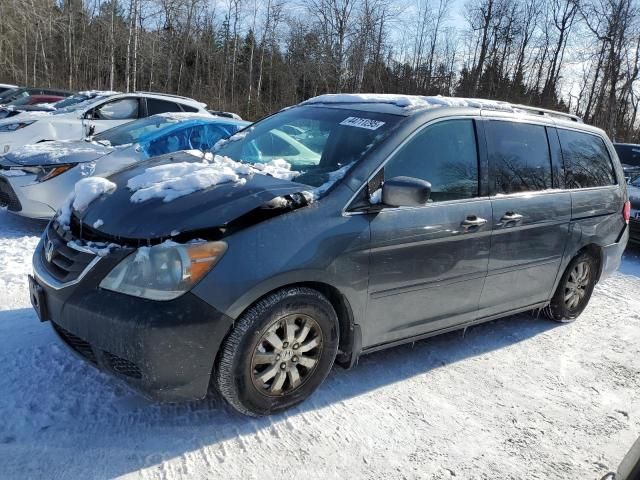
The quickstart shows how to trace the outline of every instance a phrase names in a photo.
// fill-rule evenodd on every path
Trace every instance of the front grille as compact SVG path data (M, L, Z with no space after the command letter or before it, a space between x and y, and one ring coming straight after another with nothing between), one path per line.
M125 376L133 378L138 379L142 378L142 374L138 366L131 362L108 352L104 351L104 357L109 367L114 371Z
M60 326L52 322L54 328L59 335L68 346L88 360L90 362L97 365L97 359L89 343L76 336L64 329Z
M44 245L40 252L43 264L50 274L60 282L65 283L77 279L79 276L96 257L92 253L81 252L68 246L68 242L74 239L70 231L66 231L56 222L51 222L47 228Z
M11 211L18 212L22 210L21 204L13 189L6 178L0 176L0 207L9 208L7 209Z

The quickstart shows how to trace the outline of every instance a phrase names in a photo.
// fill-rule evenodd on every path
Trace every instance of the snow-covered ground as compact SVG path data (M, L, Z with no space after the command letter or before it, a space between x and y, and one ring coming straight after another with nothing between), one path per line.
M620 273L598 287L584 315L573 324L559 325L528 315L519 315L455 333L364 357L356 369L349 371L336 368L316 394L302 406L272 418L250 419L235 414L218 399L165 407L147 402L117 381L80 361L58 342L48 324L40 324L29 306L26 277L42 223L17 219L0 210L0 478L84 479L122 477L135 479L186 478L298 478L571 479L598 479L608 470L614 470L640 431L640 248L627 252Z

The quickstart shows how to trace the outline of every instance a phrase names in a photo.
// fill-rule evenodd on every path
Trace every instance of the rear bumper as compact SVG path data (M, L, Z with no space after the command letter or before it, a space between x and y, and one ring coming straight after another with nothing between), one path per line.
M83 281L68 287L56 289L39 277L37 265L35 278L44 290L47 315L59 337L76 353L95 366L125 381L151 399L166 402L200 399L206 397L212 370L219 347L232 323L231 319L190 293L168 302L151 301L87 286L96 284L94 274L90 272ZM34 264L40 256L36 250Z
M601 281L607 278L618 269L621 263L622 255L628 243L630 228L626 227L617 243L612 244L602 247L602 266L599 280Z

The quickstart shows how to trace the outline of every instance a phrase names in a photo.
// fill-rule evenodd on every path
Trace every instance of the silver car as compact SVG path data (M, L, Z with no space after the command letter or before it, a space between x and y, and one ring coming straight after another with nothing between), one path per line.
M11 212L25 217L46 219L52 217L58 208L73 189L76 182L86 176L106 176L128 165L151 157L183 150L194 150L194 154L199 155L201 151L210 149L219 140L235 133L250 123L227 118L187 113L166 113L145 118L116 127L82 141L54 141L25 146L0 157L0 207L5 207Z

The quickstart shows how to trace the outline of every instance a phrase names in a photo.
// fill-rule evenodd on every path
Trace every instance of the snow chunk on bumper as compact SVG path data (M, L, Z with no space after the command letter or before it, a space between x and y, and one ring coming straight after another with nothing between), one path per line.
M63 227L68 227L73 209L80 212L85 210L94 200L104 194L113 192L116 188L116 184L102 177L89 177L78 181L75 185L74 190L61 207L58 217L58 221Z
M175 199L219 184L232 182L240 184L244 184L247 180L241 176L256 174L264 174L283 179L290 180L301 173L292 171L289 163L281 159L277 159L265 164L244 164L222 156L215 156L210 163L206 158L201 162L183 162L163 165L147 168L145 172L129 179L127 186L133 193L130 200L135 203L143 202L155 198L160 198L165 202L169 202Z

